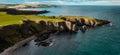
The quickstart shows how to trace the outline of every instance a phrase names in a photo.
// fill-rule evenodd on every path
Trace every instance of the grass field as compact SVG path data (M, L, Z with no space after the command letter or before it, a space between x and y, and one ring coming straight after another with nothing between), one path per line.
M4 26L12 24L21 24L23 22L20 20L23 20L22 16L19 16L9 15L4 12L0 12L0 26Z
M51 16L43 16L29 15L11 15L7 14L4 12L0 12L0 26L4 26L14 24L22 24L22 21L25 20L32 20L37 22L41 20L48 21L57 22L61 22L65 20L60 19L56 19Z

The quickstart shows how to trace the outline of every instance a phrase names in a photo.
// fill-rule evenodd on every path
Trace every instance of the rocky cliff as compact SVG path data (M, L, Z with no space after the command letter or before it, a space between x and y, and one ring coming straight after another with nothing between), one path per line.
M57 22L47 21L39 21L36 26L39 26L39 28L37 28L38 30L41 26L42 27L46 30L51 30L64 31L71 31L75 32L79 30L80 28L85 29L86 28L99 26L111 23L109 21L96 19L87 18L79 17L73 18L72 16L70 17L65 16L67 17L59 17L59 19L63 19L65 21L61 22ZM28 22L27 20L26 22Z

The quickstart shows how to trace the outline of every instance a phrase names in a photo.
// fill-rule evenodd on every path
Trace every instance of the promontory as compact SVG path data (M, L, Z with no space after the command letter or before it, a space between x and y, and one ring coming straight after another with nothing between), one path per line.
M49 31L62 32L60 31L69 32L78 32L76 31L81 30L83 32L89 28L91 28L104 25L109 24L110 22L106 20L101 20L89 17L83 16L44 16L28 15L14 15L6 14L6 12L0 12L0 43L5 43L1 45L0 44L1 48L0 46L0 52L4 51L7 48L11 46L12 46L18 42L26 39L27 38L28 38L33 35L41 34L45 31Z

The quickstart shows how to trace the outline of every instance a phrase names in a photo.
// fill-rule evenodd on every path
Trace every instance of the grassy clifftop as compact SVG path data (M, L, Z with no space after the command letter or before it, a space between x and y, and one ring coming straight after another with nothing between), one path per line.
M94 18L92 18L84 16L63 16L65 17L60 16L54 17L56 16L43 16L29 15L14 15L6 14L6 12L0 12L0 26L5 26L15 24L22 24L23 22L23 20L31 20L37 22L39 22L41 20L46 21L57 22L61 22L65 21L64 18L67 20L71 21L80 20L80 21L83 20L85 24L86 23L91 23L95 22L94 26L95 24L95 26L101 23L101 21ZM63 18L63 19L62 20L62 18Z

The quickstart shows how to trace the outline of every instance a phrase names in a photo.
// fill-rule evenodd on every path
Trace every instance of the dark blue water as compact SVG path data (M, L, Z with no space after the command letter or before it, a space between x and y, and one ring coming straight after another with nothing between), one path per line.
M43 9L51 11L52 12L45 14L41 14L44 15L56 16L63 15L63 16L70 15L81 16L85 16L94 17L98 19L103 19L108 20L112 22L113 26L109 27L104 26L91 29L87 30L86 33L81 33L83 32L78 31L78 33L74 34L67 33L63 33L59 35L55 35L51 36L52 39L56 39L56 40L53 46L45 47L37 47L34 42L35 41L31 41L29 46L23 47L19 49L18 49L11 55L120 55L120 6L57 6L59 7L45 8L37 8L39 9Z

